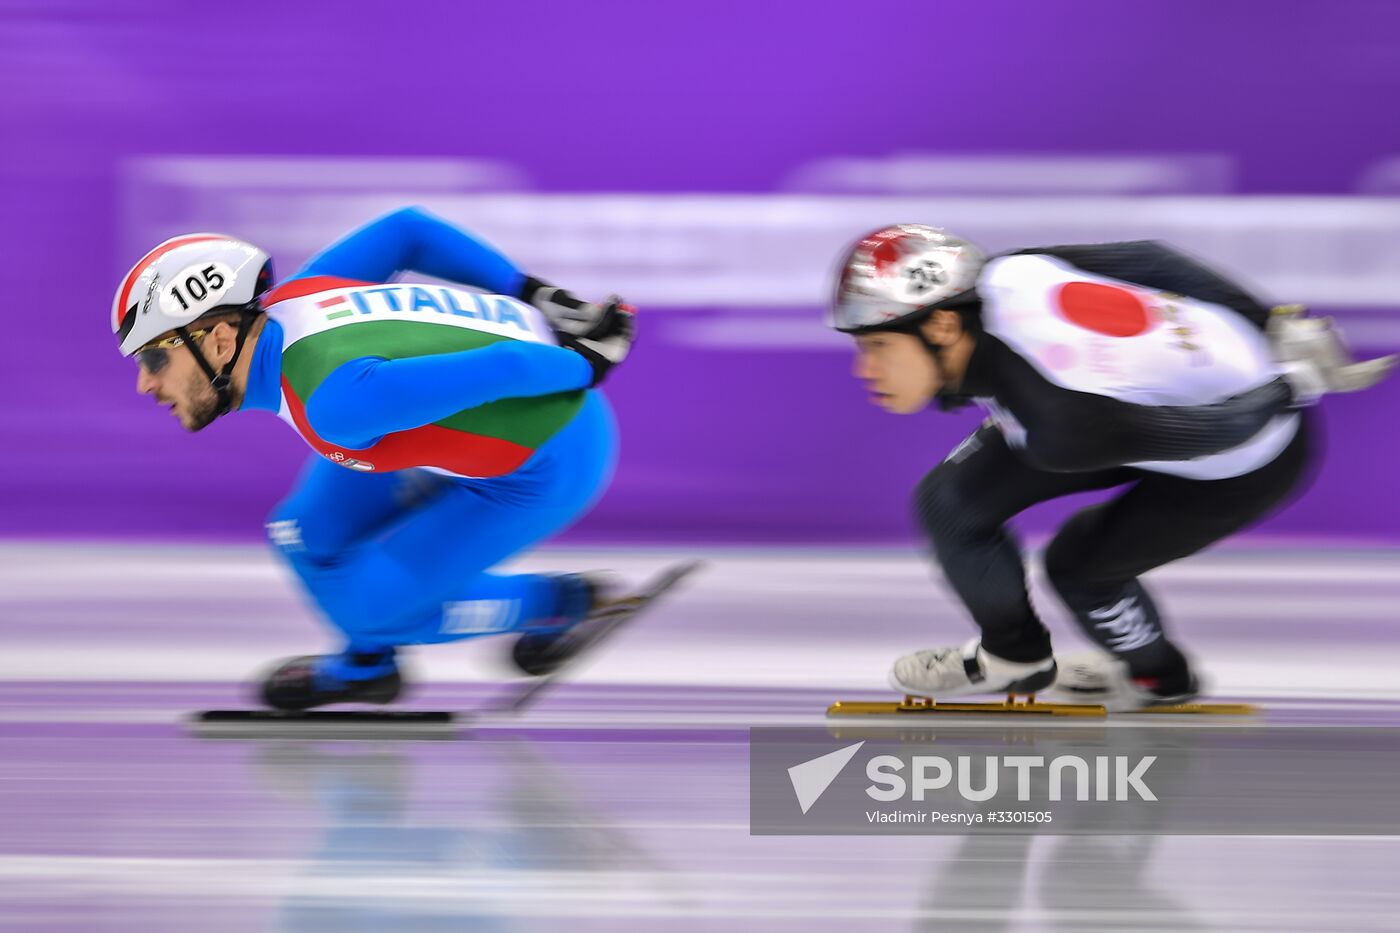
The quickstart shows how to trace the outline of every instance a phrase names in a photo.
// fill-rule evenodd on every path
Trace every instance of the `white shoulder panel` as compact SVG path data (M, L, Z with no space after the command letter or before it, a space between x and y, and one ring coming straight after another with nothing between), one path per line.
M1083 272L1063 261L1043 254L994 258L983 271L980 281L985 329L1030 362L1048 380L1067 389L1103 395L1140 405L1205 405L1267 383L1279 375L1263 334L1250 322L1230 309Z

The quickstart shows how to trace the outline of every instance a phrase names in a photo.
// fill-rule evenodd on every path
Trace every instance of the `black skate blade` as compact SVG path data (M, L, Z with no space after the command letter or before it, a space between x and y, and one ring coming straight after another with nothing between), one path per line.
M188 731L200 738L262 739L303 738L332 739L450 739L456 736L459 726L454 713L438 711L363 711L353 710L289 712L269 710L212 710L194 714L185 721Z

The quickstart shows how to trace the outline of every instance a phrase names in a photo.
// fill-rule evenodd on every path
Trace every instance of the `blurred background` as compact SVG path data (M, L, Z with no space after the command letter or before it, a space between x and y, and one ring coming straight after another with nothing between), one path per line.
M194 438L134 391L135 370L117 355L106 321L113 288L132 262L164 237L194 230L225 231L269 248L283 275L343 231L397 205L421 204L484 235L529 271L591 296L620 292L643 309L641 348L607 386L624 428L624 457L611 493L568 537L571 542L896 543L914 540L906 493L979 416L898 418L869 407L852 377L849 342L825 330L820 314L835 256L863 231L899 220L948 226L992 249L1156 236L1197 254L1279 302L1305 302L1340 318L1352 343L1371 353L1400 346L1400 124L1388 117L1400 88L1399 11L1392 2L1285 2L1274 17L1235 0L875 3L847 11L778 2L764 5L366 4L242 2L213 17L169 2L0 1L1 251L13 271L6 316L12 350L1 372L1 533L9 537L255 540L306 451L273 417L228 418ZM1323 403L1330 453L1310 494L1260 530L1272 536L1395 540L1400 524L1389 464L1400 379L1375 391ZM1027 519L1033 533L1064 513L1052 506Z
M859 234L896 221L945 225L990 249L1156 237L1203 258L1275 302L1303 302L1337 317L1358 354L1400 351L1400 10L1391 0L875 0L858 4L567 2L0 0L0 253L7 265L0 418L0 929L450 929L712 929L716 926L850 930L872 915L899 928L1393 929L1395 839L819 840L747 836L747 726L817 722L837 696L878 696L895 655L968 637L963 610L930 578L907 502L910 489L981 417L975 412L895 417L866 404L847 341L824 328L822 309L837 254ZM606 385L624 432L621 465L608 496L530 569L618 568L637 579L671 559L705 553L712 569L519 725L435 746L196 743L175 724L190 709L247 705L244 682L272 658L315 650L331 638L263 542L263 522L308 453L271 415L224 418L196 437L135 391L136 372L108 330L112 292L132 262L167 236L222 231L267 247L283 275L349 228L406 203L424 206L487 237L528 271L591 297L618 291L642 309L639 349ZM1263 698L1271 715L1309 722L1400 723L1394 607L1400 594L1400 498L1394 494L1400 378L1320 405L1327 449L1307 494L1238 541L1152 575L1173 629L1203 658L1222 694ZM420 707L480 707L500 676L469 643L415 653ZM1037 507L1020 524L1033 543L1080 501ZM1063 646L1078 636L1036 578L1036 597Z

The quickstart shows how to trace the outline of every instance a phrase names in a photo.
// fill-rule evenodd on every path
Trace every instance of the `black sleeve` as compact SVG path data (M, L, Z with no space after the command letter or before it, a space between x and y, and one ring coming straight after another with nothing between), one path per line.
M1293 396L1285 381L1280 379L1213 404L1197 406L1145 406L1091 394L1060 390L1076 398L1056 400L1065 410L1046 419L1041 431L1028 431L1027 457L1040 468L1058 472L1077 472L1110 468L1138 462L1183 461L1216 454L1244 443L1261 431L1272 418L1287 411Z
M1059 258L1084 271L1228 307L1245 317L1262 329L1268 320L1269 309L1239 285L1193 259L1158 241L1131 241L1116 243L1052 246L1017 250L1005 255L1042 254Z

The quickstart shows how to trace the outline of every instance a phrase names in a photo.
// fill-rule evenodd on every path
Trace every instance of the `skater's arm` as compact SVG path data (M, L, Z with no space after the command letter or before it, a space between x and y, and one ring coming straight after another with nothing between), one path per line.
M538 396L583 389L593 382L593 370L582 355L561 347L515 341L503 341L480 349L394 360L366 357L350 361L333 370L305 403L306 418L317 435L329 442L361 449L385 434L431 424L455 413L503 399Z
M1294 396L1284 379L1277 379L1256 388L1212 404L1193 406L1148 406L1129 403L1104 396L1058 389L1043 395L1026 419L1028 456L1038 467L1059 472L1076 472L1104 469L1140 462L1185 461L1226 451L1250 440L1276 416L1289 412Z
M411 271L509 296L518 296L526 277L510 260L486 243L463 230L419 208L409 207L392 212L351 232L310 259L293 277L332 276L371 282L387 282L398 272Z

